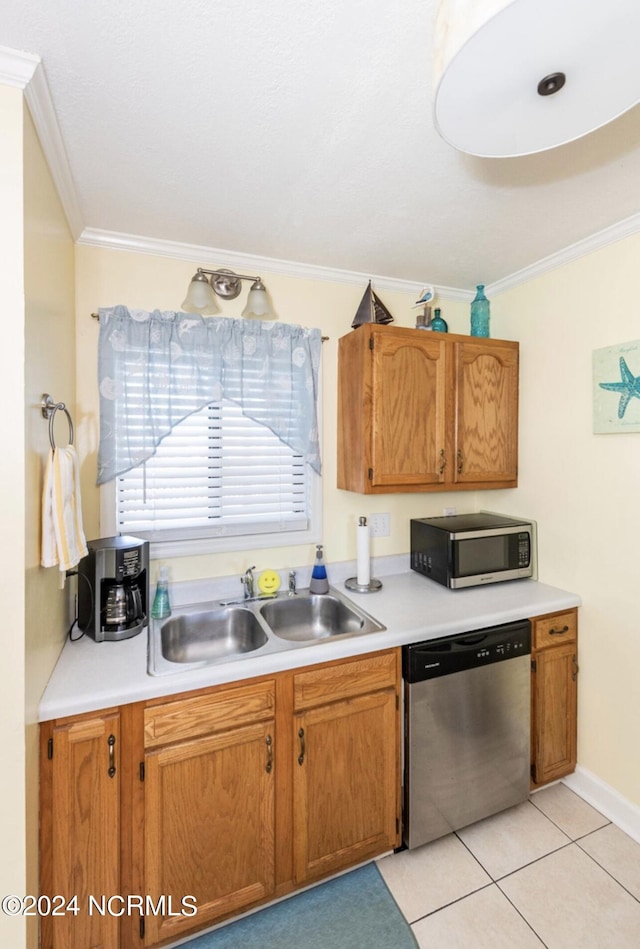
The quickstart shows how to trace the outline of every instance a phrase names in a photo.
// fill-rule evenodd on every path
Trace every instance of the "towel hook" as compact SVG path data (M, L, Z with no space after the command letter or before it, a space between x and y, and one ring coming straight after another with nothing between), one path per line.
M56 449L54 434L54 421L56 412L59 410L64 412L67 418L69 429L69 445L72 446L74 439L74 432L73 423L69 412L64 402L56 403L49 393L43 393L41 401L41 411L44 418L49 420L49 437L52 450Z

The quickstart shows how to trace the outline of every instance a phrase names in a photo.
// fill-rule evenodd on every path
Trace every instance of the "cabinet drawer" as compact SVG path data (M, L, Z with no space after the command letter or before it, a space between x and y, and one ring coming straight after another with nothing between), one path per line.
M533 621L533 649L540 649L550 646L557 646L576 641L577 635L577 611L573 610L568 612L540 618Z
M144 709L145 748L152 747L179 740L226 730L242 725L251 724L271 718L275 715L275 680L268 681L233 689L222 689L205 695L173 701Z
M360 659L342 662L338 665L314 669L296 674L294 678L294 709L297 711L390 687L396 687L399 671L399 650L390 650Z

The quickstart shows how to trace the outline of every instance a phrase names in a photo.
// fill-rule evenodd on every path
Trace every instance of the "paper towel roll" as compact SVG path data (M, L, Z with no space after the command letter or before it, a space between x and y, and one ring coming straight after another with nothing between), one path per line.
M366 518L360 518L360 523L357 528L357 584L363 586L368 586L370 582L370 561L369 538L369 527L366 522Z

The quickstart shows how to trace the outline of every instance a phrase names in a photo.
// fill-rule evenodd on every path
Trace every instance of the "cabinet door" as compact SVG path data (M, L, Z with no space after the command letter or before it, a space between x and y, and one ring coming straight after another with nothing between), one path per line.
M488 346L481 341L465 341L455 344L456 407L455 458L453 468L453 479L456 484L491 484L495 487L517 485L518 403L518 347L516 343L492 344Z
M396 847L399 834L397 776L399 767L396 722L396 690L386 690L307 710L294 716L294 739L298 757L294 767L294 879L297 884L309 882Z
M374 333L372 384L372 471L371 484L375 486L436 484L445 480L445 400L446 396L445 343L434 334L396 331L392 333Z
M168 900L164 914L147 916L147 944L170 939L234 913L270 896L274 889L274 825L273 720L150 751L146 757L145 788L145 829L146 891L156 900L163 896ZM197 915L183 915L182 899L186 896L196 898Z
M117 712L85 718L53 727L42 763L42 837L41 868L43 893L51 897L61 894L68 900L77 895L77 914L68 910L61 916L43 916L41 923L41 946L45 949L118 949L120 919L115 915L87 912L89 895L99 898L121 895L119 778L120 758L120 718Z
M577 673L577 655L575 643L545 649L534 653L535 666L533 675L532 706L533 763L532 778L537 785L559 778L574 771L576 763Z

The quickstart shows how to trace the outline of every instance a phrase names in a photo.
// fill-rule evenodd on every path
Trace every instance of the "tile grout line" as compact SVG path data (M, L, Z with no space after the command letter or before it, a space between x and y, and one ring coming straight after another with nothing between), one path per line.
M491 878L490 881L462 895L430 911L419 917L409 924L412 926L436 914L445 909L455 905L470 896L497 885Z
M574 841L583 854L589 857L594 864L601 869L616 883L637 902L640 903L640 898L638 897L632 892L619 880L614 876L612 872L605 867L590 853L582 847L578 840ZM584 835L579 839L584 840L589 835Z
M499 891L520 917L534 934L544 948L549 949L548 945L542 938L539 933L535 930L533 926L516 905L512 901L500 886L497 881L495 884ZM501 878L505 879L506 877Z

